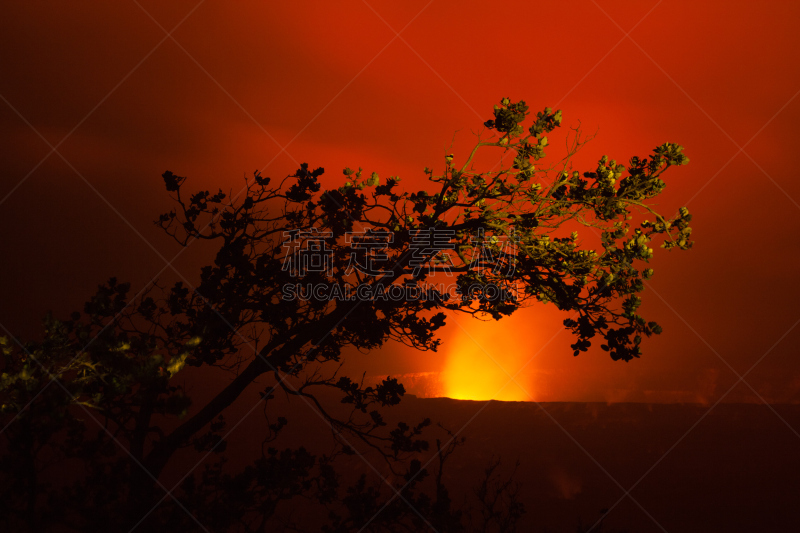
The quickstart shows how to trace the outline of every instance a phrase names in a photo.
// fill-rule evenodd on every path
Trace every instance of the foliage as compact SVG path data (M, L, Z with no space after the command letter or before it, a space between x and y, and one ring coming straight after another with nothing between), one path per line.
M163 179L177 206L156 223L184 247L199 239L218 246L214 262L202 268L197 288L179 282L167 289L155 285L130 298L130 286L112 278L69 320L46 319L44 341L22 344L3 337L2 410L4 427L2 516L16 530L36 530L56 524L68 530L199 529L198 522L214 530L262 530L269 527L301 528L280 511L293 501L315 502L325 513L327 531L423 529L427 525L443 533L468 527L512 531L523 510L513 482L497 481L498 465L492 462L476 492L478 515L456 508L442 480L445 464L460 439L438 440L433 468L420 462L430 444L423 436L431 422L388 424L381 412L399 402L406 391L394 378L370 386L339 374L337 363L345 349L374 350L392 339L421 350L437 350L436 334L450 312L500 318L534 302L549 303L572 316L564 324L577 335L573 354L586 351L597 334L612 358L627 361L640 356L642 337L660 333L660 326L637 315L645 280L653 275L651 241L661 238L664 248L690 249L691 216L684 207L672 218L657 213L651 201L666 187L661 175L670 167L688 163L679 145L664 143L647 158L632 158L627 167L605 156L588 172L573 171L572 158L587 140L577 131L569 138L566 156L556 164L541 167L550 134L562 124L562 112L543 109L526 130L527 104L503 99L485 125L492 139L480 141L460 164L448 154L442 174L424 169L433 191L400 192L400 179L346 169L344 185L321 192L323 169L305 165L278 184L256 172L241 197L220 192L185 193L186 178L165 171ZM226 413L234 401L258 387L266 418L263 455L248 466L233 472L226 464ZM308 445L277 449L272 445L291 423L278 410L277 391L313 406L330 425L336 445L328 452L311 451ZM219 457L199 474L184 478L169 499L162 483L170 464L187 451ZM181 377L188 367L202 367L225 377L212 382L221 388L204 404L194 406ZM365 452L380 458L389 482L374 484L365 476L349 480L335 465ZM369 298L287 298L286 286L320 286L326 295L345 285L368 287ZM376 274L353 269L353 242L379 249L382 269ZM475 170L476 154L486 148L513 155L513 164L486 171ZM325 268L300 271L289 267L298 250L324 249ZM416 245L421 233L446 232L448 254ZM385 297L390 287L414 288L427 297L398 300ZM632 212L648 212L653 219L633 227ZM457 290L449 293L436 287L442 279L452 280ZM57 479L46 473L54 467L71 475ZM338 407L325 402L326 391L337 394Z

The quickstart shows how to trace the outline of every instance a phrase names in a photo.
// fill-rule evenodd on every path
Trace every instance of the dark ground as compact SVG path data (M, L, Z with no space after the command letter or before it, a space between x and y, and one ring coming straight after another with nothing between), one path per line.
M386 418L414 421L427 416L466 437L466 442L451 459L446 478L457 500L471 487L493 455L501 458L504 471L508 473L518 458L517 480L522 484L520 495L528 510L521 531L575 532L580 525L589 528L601 517L601 509L609 509L602 531L675 532L800 531L800 437L793 428L800 427L800 405L719 404L715 407L692 404L638 404L485 402L407 397ZM302 404L290 424L306 432L326 431L323 422ZM259 445L258 432L244 431L230 440L233 448ZM354 459L353 471L371 471L362 461Z

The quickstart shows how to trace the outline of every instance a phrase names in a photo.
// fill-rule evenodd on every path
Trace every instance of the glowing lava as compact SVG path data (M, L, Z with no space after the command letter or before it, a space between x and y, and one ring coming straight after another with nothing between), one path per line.
M516 375L526 362L524 345L520 342L519 335L508 334L510 329L496 322L477 322L471 320L463 329L459 327L456 335L445 344L448 356L446 365L442 374L443 382L443 395L454 399L485 400L528 401L532 399L527 375L524 370Z

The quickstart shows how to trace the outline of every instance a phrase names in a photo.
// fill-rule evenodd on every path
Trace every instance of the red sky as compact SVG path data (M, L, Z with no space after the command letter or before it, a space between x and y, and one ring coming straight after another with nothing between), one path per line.
M647 342L642 360L616 364L598 349L573 359L558 311L537 307L501 323L477 325L458 316L443 334L446 342L440 354L417 354L394 346L349 362L374 374L425 374L416 381L446 382L452 366L479 369L486 383L505 384L509 372L535 400L715 401L746 375L726 398L800 402L799 302L800 155L796 127L800 113L800 34L796 29L800 6L793 2L618 2L504 2L501 7L463 1L230 3L208 2L25 2L5 7L0 27L0 132L0 231L0 325L28 336L48 308L62 315L79 308L98 283L111 276L131 281L137 290L156 276L168 281L179 275L164 266L181 250L151 224L170 205L159 176L166 170L189 176L195 189L238 188L255 168L271 176L287 176L303 161L327 168L326 183L337 184L346 165L403 177L405 186L420 187L423 167L440 165L451 143L458 159L500 98L525 99L532 108L559 107L568 125L599 133L581 155L588 165L605 153L624 162L667 141L683 144L692 164L670 171L660 206L669 213L686 204L694 215L695 249L685 253L656 253L656 275L644 294L644 314L664 325L664 334ZM211 251L197 245L180 254L172 266L190 281Z

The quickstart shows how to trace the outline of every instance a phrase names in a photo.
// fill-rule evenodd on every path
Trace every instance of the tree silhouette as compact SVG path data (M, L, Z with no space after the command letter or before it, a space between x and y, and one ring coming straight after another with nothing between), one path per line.
M398 404L405 391L392 377L374 385L339 374L343 349L375 350L391 339L420 350L437 350L436 332L451 312L498 319L534 302L550 303L572 316L563 323L575 334L574 355L587 351L596 335L615 361L640 357L642 337L662 332L660 326L636 314L653 251L647 244L658 237L664 248L690 249L690 216L685 207L670 218L655 212L651 200L666 187L661 177L669 167L688 163L679 145L664 143L647 158L632 158L626 167L604 156L590 172L573 171L572 158L587 141L578 130L568 136L567 155L555 164L541 166L550 133L561 125L561 112L546 108L524 129L528 105L503 99L484 126L486 134L462 162L448 154L441 175L424 169L434 191L400 192L398 178L345 169L345 184L320 193L322 169L305 165L278 184L256 172L240 196L205 191L186 193L186 178L165 171L163 179L177 206L156 223L184 247L196 240L211 241L217 249L213 264L202 267L196 288L180 282L169 288L153 286L130 298L130 285L111 278L70 320L45 319L44 340L25 344L3 336L2 404L4 439L0 464L2 518L15 530L243 530L402 531L513 530L523 510L513 481L499 478L498 462L490 464L475 491L478 506L456 506L442 478L446 462L462 440L447 432L437 440L433 463L423 462L430 421L386 423L383 409ZM263 454L246 466L230 467L226 437L236 426L225 422L229 408L245 391L258 388L265 417ZM291 426L277 393L310 404L330 425L334 444L327 452L312 451L310 442L279 449L270 445ZM182 379L187 367L198 367L214 389L210 398L195 406ZM188 453L217 459L167 487L170 466ZM370 454L381 459L381 479L345 473L339 465ZM514 156L512 165L481 171L474 169L476 154L489 148ZM633 225L631 214L648 213L653 220ZM296 509L298 500L306 511L299 518L283 509Z

